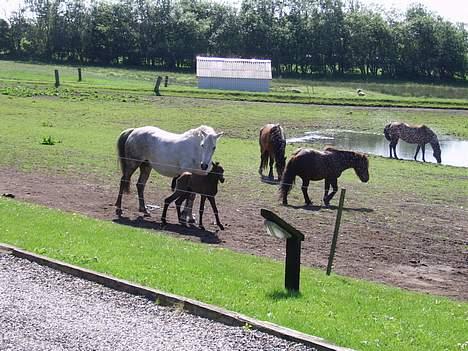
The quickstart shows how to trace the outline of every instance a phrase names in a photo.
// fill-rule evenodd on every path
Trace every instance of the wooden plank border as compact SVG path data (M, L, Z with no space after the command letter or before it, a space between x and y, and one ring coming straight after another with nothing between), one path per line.
M165 306L176 306L191 314L210 319L231 326L243 326L248 325L254 329L289 341L301 343L314 348L320 351L353 351L351 349L333 345L320 338L303 333L271 323L254 319L247 316L212 305L191 299L157 290L158 289L149 288L124 280L116 278L110 276L36 254L29 252L7 244L0 243L0 253L5 253L37 263L76 277L92 281L112 289L125 292L134 295L141 296Z

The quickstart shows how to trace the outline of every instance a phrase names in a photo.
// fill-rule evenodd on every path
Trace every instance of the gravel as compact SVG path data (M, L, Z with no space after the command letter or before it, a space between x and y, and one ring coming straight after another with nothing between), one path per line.
M77 278L8 254L0 254L0 350L33 350L37 351L46 350L172 350L293 350L314 350L301 344L291 342L254 330L238 327L231 327L203 318L188 314L175 308L163 307L143 298L116 291L88 281Z

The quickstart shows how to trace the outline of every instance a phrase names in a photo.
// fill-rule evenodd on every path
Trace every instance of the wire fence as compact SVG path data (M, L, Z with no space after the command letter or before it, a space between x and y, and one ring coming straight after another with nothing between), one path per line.
M451 264L458 264L464 267L468 267L468 239L451 237L447 232L447 237L435 236L425 232L418 236L418 240L430 240L435 242L424 250L404 247L409 238L405 237L406 241L400 240L391 245L379 243L377 249L383 249L403 252L409 254L424 257L431 257L443 261L447 259L445 255L427 251L441 242L453 244L453 252L465 257L464 261L451 259ZM117 158L113 155L104 157L84 155L78 152L70 154L68 159L71 160L75 157L86 159L79 167L85 169L89 176L85 178L81 177L82 181L92 181L92 174L99 173L99 167L94 170L92 165L100 164L108 164L111 160L115 163ZM259 174L253 174L251 169L234 173L226 171L222 174L229 182L229 179L239 184L245 184L249 182L258 182ZM428 216L428 222L437 220L450 228L454 215L465 219L468 213L464 206L458 206L451 204L443 204L450 210L451 216L446 218ZM384 229L391 226L387 223L369 221L368 216L360 222L349 216L345 216L342 226L342 230L353 226L362 230L363 225L369 227L377 226ZM421 207L429 209L437 209L438 204L421 202L416 197L412 199L398 202L392 201L392 206L396 208ZM10 155L6 158L15 160L14 164L19 169L21 168L22 160L14 156L17 147L1 144L1 151ZM50 170L50 165L42 163L37 157L23 162L32 170ZM68 174L67 166L76 167L73 163L65 161L61 166L64 174ZM177 168L177 165L157 162L151 162L156 166L163 166L167 168ZM373 211L382 211L389 208L373 202ZM118 183L121 175L117 172L117 166L112 173L113 181ZM258 199L257 204L268 207L270 198L266 200L262 197ZM203 214L214 215L213 209L206 204ZM201 193L188 190L180 189L178 191L188 194L196 195ZM296 212L295 217L307 222L306 214L300 214ZM126 157L122 159L139 163L148 161ZM302 185L298 183L287 184L296 189L302 190ZM149 205L152 211L162 209L163 205L159 206ZM370 187L374 190L379 190L377 185L365 184L366 188ZM334 216L327 216L330 228L334 220ZM466 231L460 227L460 236L466 235ZM193 204L186 209L193 211L197 209ZM374 249L362 245L361 251ZM199 172L199 169L186 169L184 171ZM170 181L162 181L167 184L165 189L169 189ZM230 230L235 235L237 230L231 226ZM229 198L228 194L223 194L223 199ZM117 195L118 184L114 187ZM139 201L140 199L137 194L134 198ZM44 181L49 180L44 176ZM222 188L219 193L223 193ZM211 194L201 194L207 196ZM395 244L400 242L400 246Z

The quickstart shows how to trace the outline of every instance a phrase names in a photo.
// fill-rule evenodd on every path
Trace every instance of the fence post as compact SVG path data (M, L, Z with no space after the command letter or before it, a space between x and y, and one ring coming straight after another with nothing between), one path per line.
M168 76L165 76L164 87L167 87L168 85Z
M55 69L54 73L55 75L55 87L58 88L60 86L59 71L58 69Z
M82 73L81 68L78 68L78 81L81 82L82 80Z
M154 91L157 96L161 96L160 92L159 88L160 90L160 86L162 79L162 77L160 76L158 76L156 82L155 86Z
M343 208L346 189L341 189L341 193L340 197L338 210L335 225L330 252L328 260L328 262L326 274L330 275L332 269L333 261L336 249L337 242L339 230Z

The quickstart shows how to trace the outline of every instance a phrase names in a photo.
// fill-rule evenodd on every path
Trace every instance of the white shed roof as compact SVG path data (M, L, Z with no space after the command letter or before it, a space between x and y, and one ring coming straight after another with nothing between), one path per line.
M201 57L197 57L197 77L235 78L266 79L272 79L271 68L271 60L244 59L234 58Z

